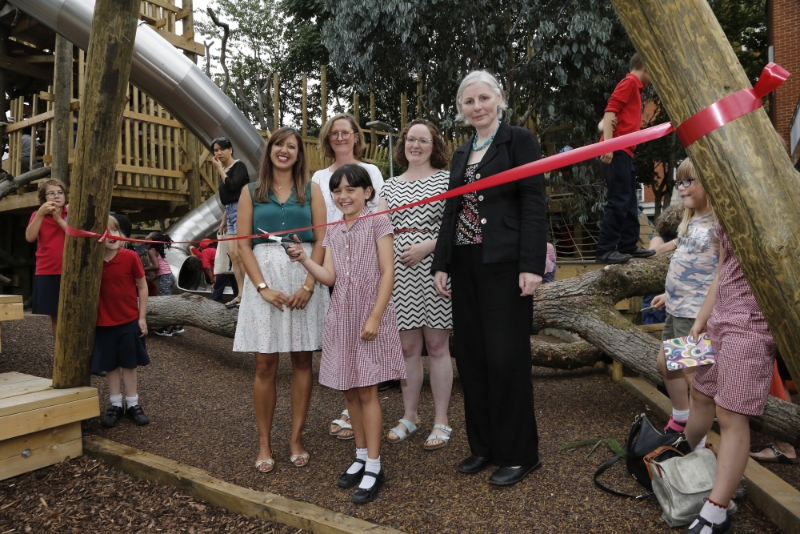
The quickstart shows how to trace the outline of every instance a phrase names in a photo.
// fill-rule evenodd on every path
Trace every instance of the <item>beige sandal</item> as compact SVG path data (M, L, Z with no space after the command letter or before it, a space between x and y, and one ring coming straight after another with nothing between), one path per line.
M338 436L340 432L344 429L352 429L350 422L349 411L346 409L342 411L340 419L336 419L331 422L332 427L334 424L340 428L337 430L329 430L329 435L334 436Z
M307 466L309 461L309 457L310 457L308 453L303 453L301 454L294 454L290 456L290 462L296 467L303 467ZM302 463L298 463L297 464L298 460L302 460Z
M265 474L270 472L274 470L275 463L274 459L271 458L266 460L257 460L255 463L255 468L260 472Z

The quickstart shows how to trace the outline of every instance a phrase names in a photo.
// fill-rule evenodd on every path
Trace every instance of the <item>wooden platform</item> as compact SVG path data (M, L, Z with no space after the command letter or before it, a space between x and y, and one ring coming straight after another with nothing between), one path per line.
M51 380L15 372L0 374L0 481L12 477L82 455L81 420L99 416L100 411L97 389L89 387L53 390Z
M0 333L2 330L2 321L23 320L23 301L21 296L15 295L0 295ZM2 353L2 345L0 341L0 353Z

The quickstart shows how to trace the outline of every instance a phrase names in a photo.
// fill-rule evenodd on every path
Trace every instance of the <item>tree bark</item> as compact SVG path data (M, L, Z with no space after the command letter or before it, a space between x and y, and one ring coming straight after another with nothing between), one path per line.
M57 33L56 38L56 47L53 91L55 98L53 105L53 128L52 157L52 177L69 185L70 181L68 161L72 135L73 116L70 107L72 93L73 63L73 44Z
M97 0L94 10L88 53L85 90L80 117L73 172L69 222L72 227L102 233L107 225L110 208L119 131L121 127L124 99L126 94L140 4L140 0ZM104 245L93 239L67 236L65 241L62 280L58 312L58 326L53 375L53 387L57 389L90 385L90 367L102 270Z
M0 199L16 191L20 188L34 181L51 175L51 167L41 167L19 175L11 179L0 181Z
M687 148L717 215L724 227L743 270L795 382L800 383L800 287L800 221L795 215L800 201L797 175L776 132L762 108L720 127ZM739 90L751 87L749 81L706 0L674 0L668 3L657 0L611 0L637 51L642 55L648 71L669 116L677 125L717 101Z

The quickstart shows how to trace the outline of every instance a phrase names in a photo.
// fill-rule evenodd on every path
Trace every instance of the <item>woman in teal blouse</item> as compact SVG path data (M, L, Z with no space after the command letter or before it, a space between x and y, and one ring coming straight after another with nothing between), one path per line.
M277 242L261 238L242 240L239 246L243 264L246 272L233 349L238 352L255 352L256 372L254 387L254 401L261 448L254 467L264 473L272 471L275 465L270 444L272 419L277 400L275 383L279 352L290 352L293 369L291 393L292 427L290 446L291 452L290 462L297 467L306 466L310 458L302 443L302 433L309 405L312 385L312 352L320 348L329 295L300 264L291 262L283 247ZM239 200L237 232L241 235L276 232L326 223L326 205L318 185L309 181L302 139L292 128L281 128L272 134L263 155L258 181L243 189ZM321 245L326 232L324 228L296 232L307 254L318 263L323 262L324 252Z

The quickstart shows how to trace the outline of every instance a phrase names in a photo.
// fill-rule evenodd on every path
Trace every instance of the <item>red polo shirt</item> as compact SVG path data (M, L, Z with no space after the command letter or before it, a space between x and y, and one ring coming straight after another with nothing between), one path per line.
M642 99L641 94L644 88L643 84L635 74L629 73L624 79L620 81L609 99L605 112L612 112L616 114L618 123L614 131L614 138L627 134L639 131L641 127L642 117ZM622 149L632 157L636 145ZM601 136L600 141L604 141L604 136Z
M97 326L115 326L128 323L139 318L138 299L136 280L145 276L141 260L134 251L120 248L117 254L112 260L103 263L103 267L97 321Z
M35 275L58 275L62 274L62 268L63 252L65 240L65 232L61 229L56 221L52 216L48 215L43 218L37 238L36 263ZM66 221L68 208L66 205L62 211L62 218ZM37 212L34 212L29 219L29 224L33 221Z
M216 249L212 247L208 247L199 249L195 247L191 247L190 249L192 253L196 256L201 259L202 269L209 268L213 268L214 263L216 254Z

